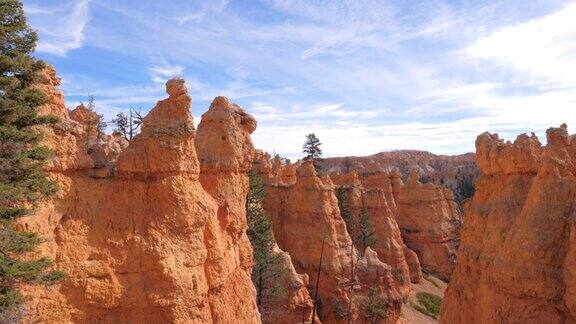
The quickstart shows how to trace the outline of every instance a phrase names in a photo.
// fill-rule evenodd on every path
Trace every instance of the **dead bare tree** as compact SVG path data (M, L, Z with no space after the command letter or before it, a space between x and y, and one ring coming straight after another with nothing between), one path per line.
M318 302L318 293L320 280L321 270L323 258L325 239L326 238L323 238L319 263L316 281L316 287L314 297L314 302L312 316L312 322L316 321L315 320L315 316Z
M115 126L114 130L120 133L124 136L126 140L131 141L133 137L137 135L142 124L143 119L141 112L141 108L136 109L134 108L130 108L129 116L122 112L117 114L115 119L112 120L112 124Z

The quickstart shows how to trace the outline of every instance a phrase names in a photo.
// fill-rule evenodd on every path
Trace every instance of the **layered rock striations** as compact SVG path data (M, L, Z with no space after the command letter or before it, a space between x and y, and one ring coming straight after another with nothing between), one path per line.
M350 319L354 322L368 321L362 303L372 291L381 299L385 300L387 306L386 322L394 323L398 318L401 305L401 297L393 278L391 267L378 259L378 255L368 247L364 253L359 252L352 244L352 240L340 213L332 182L328 177L319 178L310 162L305 162L298 165L295 184L268 184L266 188L266 209L272 218L275 237L281 249L289 253L297 272L307 274L310 278L310 292L318 291L319 301L318 311L321 321L331 323L346 322ZM319 272L320 260L322 254L322 266Z
M67 150L56 150L53 162L49 165L50 175L59 185L59 194L44 204L35 217L24 218L21 225L42 235L46 241L36 253L54 259L56 268L66 272L69 277L61 283L50 287L22 287L29 301L25 320L30 322L89 323L103 322L194 323L218 322L223 323L258 323L260 319L255 300L255 291L251 281L251 247L245 235L246 223L244 205L247 192L245 166L249 164L253 149L248 137L255 127L253 119L232 106L218 104L223 100L217 98L199 126L197 143L190 107L191 102L182 79L167 82L168 98L159 102L144 119L142 130L122 152L114 156L115 171L104 178L93 178L86 169L95 162L82 151L79 144L84 135L74 128L53 131L49 140L63 140ZM78 124L62 114L62 123ZM62 112L58 95L53 104Z
M456 260L456 252L459 244L460 236L461 218L452 193L449 189L429 183L423 184L419 181L421 175L417 172L413 172L406 183L399 191L396 199L398 210L396 218L405 244L417 254L423 269L441 279L447 281L449 280Z
M491 322L520 323L576 323L576 160L576 142L574 136L568 136L566 124L560 127L547 130L547 146L542 146L536 136L520 135L514 143L506 143L496 135L485 133L479 136L476 142L478 164L482 172L476 184L476 193L473 198L465 207L464 222L456 267L446 293L441 309L441 323Z

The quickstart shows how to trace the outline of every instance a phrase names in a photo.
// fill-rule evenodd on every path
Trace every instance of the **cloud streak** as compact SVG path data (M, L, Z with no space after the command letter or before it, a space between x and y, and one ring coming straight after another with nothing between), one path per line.
M70 51L81 47L85 39L85 28L89 20L89 0L79 0L68 3L56 5L25 5L25 12L31 17L32 23L39 31L42 36L37 46L37 51L59 56L64 56Z

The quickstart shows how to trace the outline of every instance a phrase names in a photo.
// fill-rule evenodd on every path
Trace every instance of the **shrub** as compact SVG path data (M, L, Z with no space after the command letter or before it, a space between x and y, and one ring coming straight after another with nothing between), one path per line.
M437 319L440 311L440 307L442 298L436 295L424 292L417 292L416 296L418 303L412 306L416 309L422 313L431 317Z
M370 323L377 323L379 319L386 318L388 313L388 303L386 299L382 297L377 295L376 290L372 289L362 303L362 308L365 312L366 316L370 321Z

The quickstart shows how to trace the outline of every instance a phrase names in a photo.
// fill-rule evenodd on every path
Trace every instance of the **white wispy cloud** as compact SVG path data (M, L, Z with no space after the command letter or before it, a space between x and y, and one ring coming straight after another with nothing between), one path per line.
M58 6L52 6L46 7L35 5L26 5L25 10L33 24L39 31L42 36L37 45L37 51L60 56L64 56L70 51L81 47L85 39L85 29L89 19L89 0L77 0Z
M482 59L493 60L500 64L505 69L513 68L526 73L522 79L535 78L545 82L552 82L576 86L576 3L570 3L560 10L549 15L526 22L510 26L503 27L490 35L479 40L465 49L466 54Z
M161 60L158 65L155 65L149 68L150 76L152 81L156 83L165 83L169 79L176 76L182 76L185 69L184 66L177 64L171 64L165 61L166 60Z
M183 24L190 21L198 22L207 17L207 16L216 15L220 13L225 10L228 4L229 0L212 0L200 4L199 8L194 8L193 12L185 14L181 16L175 18L179 25Z

